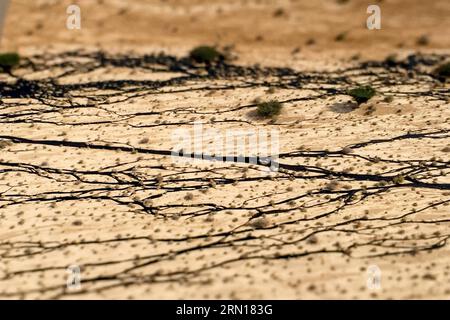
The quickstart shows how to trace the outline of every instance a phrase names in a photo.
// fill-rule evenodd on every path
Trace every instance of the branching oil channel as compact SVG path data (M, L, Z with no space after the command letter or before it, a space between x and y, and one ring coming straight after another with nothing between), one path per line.
M303 72L287 68L244 67L224 62L198 66L187 59L164 55L126 56L94 52L66 52L28 57L14 72L0 76L0 297L27 297L117 296L122 297L157 296L157 290L177 290L184 295L197 286L209 286L218 281L225 287L223 297L240 297L235 289L244 278L251 285L265 277L268 269L296 261L331 264L337 260L356 264L374 259L401 259L439 250L448 250L450 190L450 138L449 87L433 77L429 70L449 57L436 55L412 55L401 61L363 62L331 71ZM178 162L171 157L173 129L190 128L195 120L207 128L234 129L272 128L280 130L281 146L277 172L268 173L266 163L259 156L231 162L194 160L196 153L183 152L184 161ZM371 84L379 94L376 105L354 106L346 93L348 88L358 84ZM276 99L284 105L283 113L277 119L263 120L253 114L259 99ZM76 264L82 269L82 287L74 291L67 287L67 267ZM302 287L298 280L291 285L301 298ZM224 151L222 157L235 156Z

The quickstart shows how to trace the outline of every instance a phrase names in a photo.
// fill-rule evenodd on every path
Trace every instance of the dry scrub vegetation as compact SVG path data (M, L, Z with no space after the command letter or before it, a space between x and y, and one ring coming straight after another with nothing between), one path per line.
M0 297L5 298L291 298L450 297L449 223L450 185L450 134L449 85L433 71L449 57L444 55L412 55L397 61L354 62L335 70L305 72L293 69L235 65L222 59L201 61L165 55L115 55L94 51L39 54L23 57L18 67L0 77ZM197 162L174 163L170 156L172 130L181 127L190 129L194 120L202 123L205 128L231 129L279 128L280 132L279 173L263 175L264 164ZM373 292L366 288L366 268L375 263L383 271L382 290ZM82 289L73 291L66 288L67 266L78 263L82 272ZM358 104L348 94L350 89L369 85L377 92ZM257 117L257 110L262 100L277 102L276 118Z

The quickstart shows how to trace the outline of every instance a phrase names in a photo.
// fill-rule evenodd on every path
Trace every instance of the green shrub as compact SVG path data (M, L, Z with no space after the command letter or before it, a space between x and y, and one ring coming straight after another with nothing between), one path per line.
M430 41L428 36L427 35L423 35L421 36L416 40L416 44L420 46L426 46L428 45Z
M450 61L439 66L435 69L433 73L437 76L443 78L449 78L450 76Z
M337 42L344 41L347 37L347 32L343 32L339 33L335 38L336 43Z
M392 96L387 96L384 98L384 102L390 103L394 101L394 97Z
M348 95L352 96L356 101L359 104L367 102L370 99L375 95L376 91L370 86L359 86L348 91Z
M201 46L194 48L190 53L190 58L196 62L201 63L209 63L213 62L224 56L219 51L213 47L207 46Z
M19 64L20 60L20 56L16 53L1 53L0 56L0 69L6 70L10 70L13 67Z
M272 100L273 101L263 102L259 103L257 107L257 115L265 118L270 118L280 114L282 108L282 104L278 101Z
M397 63L397 55L395 54L392 54L388 55L385 59L385 63L389 66L395 66Z
M392 179L393 183L398 184L402 184L405 180L405 178L401 175L399 175L397 176Z

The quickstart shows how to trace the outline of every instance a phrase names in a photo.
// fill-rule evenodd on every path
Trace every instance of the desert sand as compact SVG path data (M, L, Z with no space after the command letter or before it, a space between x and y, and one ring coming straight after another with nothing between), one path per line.
M11 1L0 51L19 51L23 60L10 74L0 72L0 298L13 299L395 299L450 299L450 142L449 84L435 77L432 70L450 59L450 3L445 0L421 1L379 0L382 11L382 30L369 30L365 27L367 2L358 0L284 1L172 1L79 1L82 19L81 31L65 28L67 1ZM279 135L279 170L268 174L266 165L188 159L179 162L170 155L175 129L192 130L195 122L207 129L248 133L255 130L275 130ZM204 44L215 45L231 57L210 65L193 63L187 57L193 47ZM283 106L280 116L265 120L254 114L259 101L278 100ZM373 86L378 94L358 107L346 91L360 84ZM68 287L74 269L79 268L80 286ZM367 285L374 267L379 271L377 288ZM215 135L204 135L204 147L214 145ZM220 153L227 155L233 152L225 148Z

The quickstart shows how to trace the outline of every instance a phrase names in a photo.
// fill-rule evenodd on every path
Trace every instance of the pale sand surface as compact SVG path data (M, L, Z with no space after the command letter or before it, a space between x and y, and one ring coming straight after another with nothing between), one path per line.
M350 0L346 5L331 1L126 1L81 2L83 22L80 32L64 29L66 1L36 1L12 1L1 50L17 50L26 57L14 73L30 91L30 97L4 84L17 81L12 76L0 75L3 86L0 110L0 298L60 298L241 299L450 298L449 220L450 188L450 131L449 86L429 76L434 67L449 58L449 1L382 1L382 31L365 30L366 2ZM286 167L268 177L263 166L197 161L174 162L173 158L152 152L172 149L175 128L191 129L195 120L209 130L279 130L281 162ZM182 59L193 46L206 43L230 46L237 60L205 70ZM357 83L371 83L379 92L371 101L356 108L344 91ZM273 121L255 118L255 99L284 101L282 114ZM82 289L67 290L68 265L81 266ZM381 270L381 288L373 291L367 287L367 268L373 264ZM400 63L364 65L362 60L381 60L395 52ZM421 35L429 36L429 44L421 47L415 43ZM340 32L349 32L344 42L333 40ZM284 15L273 16L277 8L284 8ZM309 38L317 40L315 45L304 45ZM215 137L205 137L205 145Z

